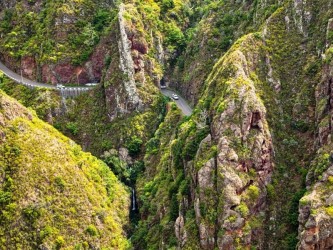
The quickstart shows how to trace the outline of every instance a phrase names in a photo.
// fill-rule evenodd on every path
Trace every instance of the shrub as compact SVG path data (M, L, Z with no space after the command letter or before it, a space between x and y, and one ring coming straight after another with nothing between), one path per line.
M303 197L299 200L299 204L302 206L307 205L309 202L308 198L305 196Z
M29 207L24 208L22 212L24 217L29 221L32 223L36 221L40 216L41 215L39 210L35 207L31 206L27 206Z
M96 227L93 225L89 225L86 230L87 233L92 236L96 236L98 235L98 231Z
M106 68L110 66L109 65L111 64L112 59L110 55L107 55L104 60L104 63Z
M54 229L53 228L49 226L45 226L45 227L44 229L40 231L40 238L43 239L53 234L54 233Z
M144 172L145 168L144 162L142 161L135 161L130 167L130 179L131 181L135 181L138 177L139 174Z
M3 31L3 32L8 33L11 29L12 25L12 21L14 12L12 9L8 9L4 11L4 15L0 23L0 29L4 30Z
M183 33L180 28L176 26L177 25L170 23L172 24L167 25L166 28L165 33L166 31L166 41L167 45L171 46L175 46L178 48L182 49L185 43L185 37Z
M128 182L129 180L130 175L129 170L127 167L127 164L123 161L119 159L120 158L114 155L112 155L104 158L104 162L109 166L112 171L120 180L124 182Z
M161 5L161 13L165 13L166 12L170 9L174 8L175 6L174 1L172 0L162 0Z
M159 139L155 138L153 138L149 140L146 145L146 153L156 155L158 153L159 147L159 143L160 143Z
M328 182L331 184L333 184L333 176L329 176L328 178Z
M93 22L93 26L96 31L101 32L104 28L104 27L109 25L111 20L111 16L110 11L102 9L98 10L94 17Z
M62 236L58 236L56 239L55 244L56 242L56 249L60 249L65 243L65 241L63 237Z
M57 177L55 178L55 182L56 186L61 190L59 191L64 191L65 187L65 183L66 184L62 177Z
M322 175L323 172L328 168L330 164L330 159L329 161L330 155L327 153L326 153L319 155L316 159L314 164L315 166L315 168L314 173L317 178Z
M170 221L175 221L177 218L179 214L179 205L176 194L174 194L171 199L170 204L170 214L169 212L170 217Z
M249 210L246 204L245 203L241 203L238 207L238 209L242 216L245 217L249 214Z
M328 206L330 207L325 208L326 213L331 217L333 217L333 206Z
M304 133L309 130L309 125L306 121L302 120L296 120L298 121L293 121L291 122L291 126L292 128L301 132Z
M182 195L189 195L190 193L190 183L188 179L186 179L182 181L180 185L179 190Z
M248 189L248 194L250 199L252 200L256 200L259 196L259 189L258 187L254 185L250 185Z
M10 203L12 195L11 192L8 192L0 190L0 206L6 204Z
M78 127L77 123L73 122L69 122L66 124L66 128L73 136L74 134L74 136L78 134Z
M306 69L306 74L310 76L315 76L317 74L321 67L320 61L314 61L316 62L311 62Z
M183 150L182 155L186 160L190 160L194 159L196 153L199 147L200 142L206 137L209 132L207 128L204 129L198 130L197 130L194 135L193 138L188 138L185 146Z
M126 146L129 151L129 154L132 156L134 156L138 154L139 152L140 154L142 143L144 142L141 139L136 136L133 136L127 144Z
M19 156L21 152L20 148L16 147L18 146L13 146L11 149L11 154L15 156Z
M235 215L231 215L227 218L227 222L228 220L231 224L232 223L236 222L237 218Z

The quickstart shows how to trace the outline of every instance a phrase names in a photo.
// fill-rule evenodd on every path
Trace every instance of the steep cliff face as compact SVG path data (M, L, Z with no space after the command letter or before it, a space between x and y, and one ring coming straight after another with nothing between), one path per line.
M260 213L264 211L267 192L266 187L270 182L273 169L272 154L273 150L271 137L266 117L266 110L258 92L260 83L255 71L259 63L261 43L257 36L250 35L237 43L223 58L220 62L216 64L209 78L208 97L213 97L210 109L211 119L211 131L213 140L217 143L216 181L217 193L220 193L217 205L217 229L221 236L217 238L217 246L221 249L230 249L233 245L246 246L254 245L262 232L251 223L256 220L261 220ZM207 204L204 200L201 205ZM208 249L213 249L213 245Z
M185 31L186 41L186 47L176 59L176 62L170 65L170 85L176 87L192 104L196 104L200 97L203 90L204 83L211 71L214 65L219 59L231 46L235 41L243 35L258 30L263 23L282 3L278 1L263 1L243 2L221 1L211 0L204 3L200 1L190 1L192 10L189 16L190 21L189 28Z
M71 1L64 3L61 1L54 1L50 2L38 0L39 1L5 1L0 11L1 24L0 31L2 39L0 45L1 59L11 68L29 78L51 83L72 83L83 84L89 82L100 82L108 50L103 42L103 34L107 32L107 28L115 13L112 13L112 1L106 1L98 2L89 0L81 1Z
M159 31L151 25L152 21L142 19L146 12L138 9L142 6L133 1L117 6L109 1L98 3L90 1L67 3L38 1L29 3L23 1L2 12L3 24L1 31L5 34L14 30L27 30L32 25L32 34L26 37L32 44L37 38L41 28L45 29L49 28L58 34L51 33L43 39L52 43L45 52L43 42L40 51L34 47L26 47L22 45L25 36L21 37L17 33L14 40L8 39L3 41L3 56L13 69L22 69L23 74L45 82L85 83L90 82L103 81L94 92L74 100L63 101L63 105L57 104L66 108L67 113L57 112L57 117L50 118L55 126L82 144L85 149L89 149L99 155L105 150L109 150L112 145L121 146L134 136L147 140L152 134L160 120L161 105L163 101L156 88L162 76L160 60L161 46L161 36ZM14 90L9 92L29 104L29 95L16 95L22 88L12 86ZM48 12L58 8L65 8L63 13L58 13L62 19L57 21L58 15L53 16ZM10 63L17 57L22 59L20 63L16 65ZM36 20L26 20L29 13L36 16ZM16 55L15 45L25 47ZM44 17L41 23L35 23L38 18L50 15L50 19ZM25 26L16 20L21 17ZM6 43L10 43L15 47L8 47ZM114 129L120 133L110 133ZM77 58L78 55L89 57ZM77 59L81 60L77 66Z
M144 25L136 7L132 4L120 4L119 11L116 24L114 26L114 30L111 36L116 37L116 44L112 45L111 53L113 57L106 73L104 84L107 98L107 106L109 110L109 117L111 121L118 115L129 113L136 110L142 110L147 100L147 95L156 94L156 89L154 89L154 79L159 77L152 71L151 64L154 63L153 58L149 58L147 54L153 47L147 42L145 37L147 33L144 32Z
M127 191L105 164L88 153L82 152L81 148L72 141L62 135L52 127L39 120L33 113L0 91L0 203L1 211L0 215L1 223L0 230L1 246L5 249L38 249L83 248L106 248L125 249L130 245L125 237L124 228L127 222L129 199Z
M333 179L332 164L332 137L331 139L332 130L331 126L332 120L332 53L332 43L330 35L332 31L332 21L330 18L328 21L326 36L326 52L322 55L323 61L322 78L316 89L316 147L318 150L315 158L312 162L306 178L307 191L300 201L299 212L299 240L298 249L329 249L333 247L333 234L332 230L333 224L333 205L332 201L333 195L331 188Z
M158 233L154 227L150 230L147 238L146 247L155 247L163 242L169 247L176 243L180 248L199 249L231 249L238 247L260 246L259 240L263 235L261 223L264 219L264 211L266 207L267 186L270 182L274 164L272 158L273 151L272 140L266 118L266 110L258 92L261 84L256 73L259 62L262 43L259 35L249 35L238 42L215 66L206 83L206 90L200 102L197 110L190 120L181 123L178 127L178 132L172 135L161 127L156 134L156 138L149 142L154 143L156 148L153 155L149 150L146 156L146 175L143 180L151 180L148 184L138 183L139 187L143 188L141 200L142 200L143 227L151 223L158 223L162 228L159 236L151 237L150 234ZM158 206L147 210L147 202L150 198L152 202L160 201ZM166 138L172 137L171 141L166 144ZM169 186L169 191L165 193L165 186ZM160 160L158 167L154 167L159 158ZM158 217L149 217L155 213ZM175 232L171 226L174 222ZM156 158L155 153L159 152Z
M152 248L177 246L186 249L231 249L256 247L260 249L292 249L297 245L298 212L298 203L304 192L304 181L308 166L313 158L313 149L316 144L313 140L315 117L315 86L320 78L321 57L319 52L324 50L325 44L321 30L324 26L325 39L328 16L323 16L312 3L285 2L267 18L261 32L245 36L237 40L224 56L216 63L205 82L197 105L192 116L178 125L176 131L164 130L166 124L156 133L155 138L150 141L146 158L146 175L138 182L142 211L142 223L136 237L147 235L146 242L139 242L137 246ZM142 229L148 225L155 225L147 232ZM154 145L154 151L149 151L150 143ZM171 137L172 141L168 144L164 140ZM315 43L304 41L310 37ZM326 226L322 231L323 235L327 234ZM192 66L199 61L194 59Z

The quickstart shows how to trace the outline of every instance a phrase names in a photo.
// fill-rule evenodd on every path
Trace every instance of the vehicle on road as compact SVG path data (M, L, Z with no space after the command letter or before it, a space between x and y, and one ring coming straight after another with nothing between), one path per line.
M179 98L177 94L172 94L172 98L175 100L178 100Z
M61 84L57 84L56 87L57 89L61 89L65 88L65 86Z
M97 83L88 83L84 85L88 86L97 86L99 84Z
M162 89L166 89L168 87L165 85L161 85L160 88Z

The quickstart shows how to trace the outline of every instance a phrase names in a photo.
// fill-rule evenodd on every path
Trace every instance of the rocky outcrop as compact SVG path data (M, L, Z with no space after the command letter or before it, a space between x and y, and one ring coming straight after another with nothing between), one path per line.
M299 32L303 34L304 36L308 36L308 27L310 23L312 18L312 14L310 10L309 6L307 3L307 1L301 0L294 0L293 3L293 16L294 22Z
M179 248L183 248L187 240L187 236L186 233L184 217L181 215L176 219L175 224L175 234L179 243Z
M126 25L124 17L124 6L125 5L121 4L119 9L118 18L119 24L120 38L118 42L118 46L120 58L120 69L123 75L125 76L123 80L124 80L123 85L125 89L127 96L127 104L130 104L129 111L138 105L139 105L139 97L136 89L136 85L134 77L134 63L131 52L131 49L138 51L137 48L140 48L140 46L135 47L133 43L131 44L125 29L126 29ZM143 52L147 53L147 49L144 49Z
M126 114L139 109L141 105L141 101L138 94L135 78L135 70L134 61L132 55L132 44L129 38L127 24L123 16L125 12L125 7L122 3L119 8L117 29L116 40L117 46L112 46L112 54L116 57L111 63L105 77L109 81L105 83L106 99L109 114L108 114L110 121L121 115Z
M252 242L260 237L260 228L251 228L248 223L255 218L259 219L265 208L266 198L266 187L271 181L271 177L273 169L273 149L271 136L266 117L266 109L258 96L256 86L251 77L258 62L258 52L248 50L248 48L257 48L261 45L252 36L248 36L242 43L244 47L238 50L233 50L219 63L222 70L221 74L223 74L223 68L233 68L230 79L228 88L234 95L223 95L224 108L221 113L215 112L212 127L213 138L217 141L217 149L218 153L217 158L217 190L223 190L223 194L219 199L219 207L223 207L223 212L218 215L219 230L223 230L224 234L218 238L218 245L219 249L233 249L236 238L241 238L241 245L246 246L253 244ZM239 117L239 122L235 123L237 117Z
M153 84L158 85L160 76L155 71L159 64L154 57L148 56L148 51L158 44L154 43L159 38L157 34L149 31L145 31L145 25L135 5L129 4L126 5L122 4L119 6L118 21L115 25L114 31L111 35L111 52L112 56L111 61L104 78L104 83L109 120L111 121L117 117L131 113L134 111L143 110L151 100L148 98L154 90ZM150 37L148 38L148 32L150 32Z
M252 221L261 221L266 207L267 192L265 187L270 183L274 165L272 140L266 117L266 110L257 92L257 87L253 79L259 60L259 49L262 43L250 34L245 38L216 64L210 76L207 80L208 86L202 100L207 99L207 94L213 95L214 101L208 111L211 123L210 128L211 134L201 141L193 162L187 162L188 172L192 177L191 197L195 214L195 219L198 229L200 249L234 249L238 246L244 249L259 241L263 233L262 226L251 226ZM183 206L180 206L180 215L177 220L179 226L186 211ZM184 245L184 239L179 236L179 230L176 226L176 233L179 245ZM215 147L216 157L211 153ZM185 229L187 222L185 217ZM202 123L199 127L203 128Z
M199 238L202 249L213 249L216 244L215 231L215 225L212 223L207 223L202 212L200 208L205 203L207 211L211 209L215 210L216 202L213 196L216 195L216 185L215 181L216 167L216 162L214 158L211 158L203 165L197 173L197 176L195 182L199 192L194 192L194 207L196 218L196 222L199 229ZM195 160L197 161L204 157L205 151L206 148L210 148L212 145L212 138L209 134L200 144ZM197 170L193 169L191 170L194 172Z
M21 64L21 69L22 75L30 79L36 79L36 72L37 64L34 58L35 57L26 57L22 59Z
M317 147L323 146L331 142L332 125L333 113L333 64L328 57L332 57L330 50L333 48L331 42L329 35L333 30L333 21L331 18L328 22L326 34L326 41L327 53L322 55L323 59L327 61L323 67L323 75L321 81L316 88L316 120L318 128L316 140Z
M332 29L332 20L328 20L327 33L326 45L328 49L325 55L323 56L326 61L323 68L323 75L321 81L316 88L316 122L317 126L316 139L316 145L317 151L315 159L311 163L309 171L306 178L307 190L306 194L301 198L299 206L299 239L298 250L321 250L333 248L333 194L332 190L333 180L332 151L333 146L331 137L332 133L333 107L333 66L332 61L326 58L330 57L331 43L328 35Z
M104 68L106 59L109 55L109 51L107 48L107 40L103 38L103 40L96 48L90 57L88 61L81 66L75 66L69 62L60 62L57 64L48 64L40 65L36 62L36 58L32 57L23 57L20 63L7 56L3 57L4 61L8 67L27 78L45 83L58 84L56 83L71 84L77 83L76 84L80 85L88 83L96 83L101 81L102 77L102 72Z
M318 250L331 249L333 246L333 211L332 192L330 191L333 181L333 166L331 165L322 175L320 181L317 181L314 185L308 186L308 193L300 199L299 214L298 220L300 224L299 227L299 239L298 250ZM312 170L318 170L318 161L315 161L312 166Z

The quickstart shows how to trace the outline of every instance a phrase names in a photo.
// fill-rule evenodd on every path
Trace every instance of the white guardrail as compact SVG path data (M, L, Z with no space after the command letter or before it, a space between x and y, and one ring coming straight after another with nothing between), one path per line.
M29 88L29 89L38 88L45 88L57 90L60 92L61 96L66 98L69 97L75 97L83 93L93 89L92 88L99 84L95 83L89 83L85 85L90 87L68 87L64 86L62 87L58 87L48 84L39 83L31 81L27 79L24 80L22 76L21 79L17 79L19 78L17 77L12 76L17 73L15 73L10 71L10 73L0 69L1 72L9 78L16 82L17 83L25 86Z

